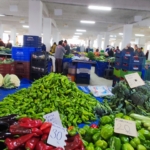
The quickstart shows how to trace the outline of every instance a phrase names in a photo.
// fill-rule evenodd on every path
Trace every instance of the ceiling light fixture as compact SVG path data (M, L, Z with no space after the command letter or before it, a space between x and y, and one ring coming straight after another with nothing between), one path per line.
M73 36L74 38L78 38L80 36Z
M112 8L111 7L99 6L95 6L91 5L87 7L90 9L97 10L112 11L111 10Z
M29 28L29 26L27 25L23 25L23 28Z
M74 33L77 35L82 35L84 33Z
M119 33L119 35L123 35L123 33Z
M75 31L82 32L86 32L86 30L78 29Z
M0 17L4 17L6 15L0 14Z
M3 31L9 33L12 31L6 30L8 31Z
M95 21L93 21L82 20L79 22L83 23L90 24L95 24Z
M142 37L146 35L141 34L135 34L135 36L139 36Z

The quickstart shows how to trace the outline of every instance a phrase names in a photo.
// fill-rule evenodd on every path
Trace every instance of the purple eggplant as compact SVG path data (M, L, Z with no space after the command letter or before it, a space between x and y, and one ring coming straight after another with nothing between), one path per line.
M7 132L9 129L9 124L6 122L0 121L0 133Z
M5 140L7 138L14 137L14 135L13 135L9 132L2 132L4 133L0 133L0 140Z

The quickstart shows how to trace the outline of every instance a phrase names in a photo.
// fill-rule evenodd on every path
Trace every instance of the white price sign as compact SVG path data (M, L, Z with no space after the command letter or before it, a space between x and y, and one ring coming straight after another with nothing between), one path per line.
M64 148L65 144L66 146L65 140L67 140L66 133L67 133L65 128L58 126L60 125L54 124L53 124L51 128L51 130L48 137L47 143L56 147L60 147Z
M49 122L53 124L53 123L58 125L62 127L63 127L62 124L59 114L59 112L57 111L50 113L43 116L43 118L47 121L45 122Z
M115 124L114 131L115 133L124 134L130 136L137 137L137 134L136 125L134 121L131 121L117 118L115 120Z

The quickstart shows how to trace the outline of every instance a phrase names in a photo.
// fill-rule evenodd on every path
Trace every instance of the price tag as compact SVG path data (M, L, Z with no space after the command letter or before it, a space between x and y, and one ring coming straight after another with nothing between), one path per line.
M66 146L65 140L67 140L66 133L66 129L56 124L53 124L51 128L51 130L48 137L47 143L56 147L60 147L64 148L65 144Z
M142 80L138 73L134 73L126 75L125 74L125 79L126 79L130 87L130 88L134 88L140 86L145 85L144 81Z
M114 132L117 133L124 134L130 136L137 137L137 134L136 125L134 121L131 121L117 118L115 119L115 123Z
M63 127L62 124L59 114L59 113L60 112L57 111L53 112L43 116L43 118L47 121L45 122L49 122L53 124L53 123L58 125L62 127Z

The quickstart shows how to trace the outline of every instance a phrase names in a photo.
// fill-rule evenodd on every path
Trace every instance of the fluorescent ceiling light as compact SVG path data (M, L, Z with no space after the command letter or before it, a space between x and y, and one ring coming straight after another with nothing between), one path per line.
M4 17L6 15L0 14L0 17Z
M87 7L90 9L99 10L109 11L113 8L109 7L99 6L95 6L91 5Z
M84 33L74 33L77 35L82 35Z
M78 38L80 36L73 36L73 38Z
M78 29L75 31L82 32L86 32L86 30Z
M12 31L3 31L9 33Z
M119 33L119 35L123 35L123 33Z
M84 23L91 24L95 24L95 21L92 21L82 20L79 22Z
M23 28L29 28L29 26L27 25L23 25Z
M135 36L141 36L142 37L146 35L141 34L135 34Z

